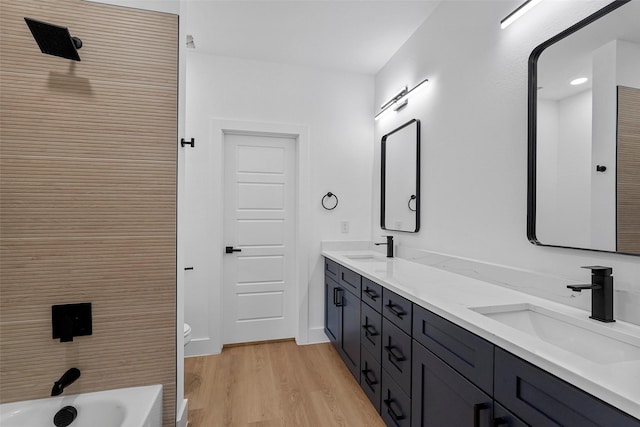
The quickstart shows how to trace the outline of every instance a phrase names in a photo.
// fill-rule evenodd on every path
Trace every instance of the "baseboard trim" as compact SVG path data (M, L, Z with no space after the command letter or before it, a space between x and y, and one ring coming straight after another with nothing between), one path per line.
M188 399L184 399L181 406L180 410L177 412L176 427L187 427L188 423Z
M184 356L187 357L205 356L207 355L220 354L222 348L215 349L211 339L207 338L203 339L193 339L185 346L184 351Z
M308 341L305 345L322 343L329 342L329 340L324 331L324 327L319 327L315 328L310 328L308 332Z

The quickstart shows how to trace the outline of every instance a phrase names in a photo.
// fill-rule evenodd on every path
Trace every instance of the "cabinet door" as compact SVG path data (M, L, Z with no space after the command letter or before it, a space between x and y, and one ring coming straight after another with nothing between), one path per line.
M325 258L325 276L329 276L333 281L339 282L340 270L340 265L333 261L327 258Z
M343 266L340 266L340 278L339 282L342 287L355 295L360 299L361 291L361 283L362 279L359 274Z
M382 368L382 385L380 415L388 427L407 427L411 426L411 408L412 402L410 397L406 395L396 383L389 372Z
M495 353L495 375L494 398L528 424L535 426L542 425L547 426L614 427L640 427L640 421L541 369L497 347Z
M412 427L439 426L449 426L488 427L492 425L493 402L492 398L470 382L428 350L414 340L413 353Z
M360 324L361 316L361 302L360 298L340 287L339 296L342 312L342 342L341 346L345 363L348 367L358 382L360 381L360 335L361 328Z
M342 312L341 303L339 299L340 288L338 284L329 278L325 276L325 332L327 336L336 348L339 349L342 338Z
M363 277L361 287L362 285L362 292L361 297L362 301L366 303L378 312L382 312L382 286L368 279Z
M406 333L406 334L411 335L412 331L412 320L413 304L408 300L383 287L382 294L383 294L382 309L382 313L386 318L390 320Z
M393 378L407 396L411 397L411 349L412 341L410 336L405 333L387 319L383 317L382 362L382 366Z
M381 359L382 343L382 315L363 302L361 305L361 341L362 347L367 349L375 358L379 363Z
M414 305L413 338L491 396L493 393L494 345L474 334L419 306Z
M380 413L381 396L381 366L379 360L377 360L366 350L362 349L361 354L361 376L360 385L376 409L377 412Z

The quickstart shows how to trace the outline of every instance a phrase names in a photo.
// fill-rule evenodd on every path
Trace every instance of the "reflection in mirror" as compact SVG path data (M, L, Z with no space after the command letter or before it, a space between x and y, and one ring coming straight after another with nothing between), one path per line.
M529 68L529 183L528 238L538 244L640 255L640 23L640 1L617 1L537 47L531 54Z
M419 231L420 200L419 187L420 152L420 123L418 119L413 119L382 137L381 174L381 228L388 230L414 232Z

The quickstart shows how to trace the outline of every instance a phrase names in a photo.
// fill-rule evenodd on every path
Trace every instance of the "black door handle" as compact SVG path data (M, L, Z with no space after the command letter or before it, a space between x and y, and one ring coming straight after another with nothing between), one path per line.
M367 325L362 325L362 327L365 331L365 334L368 336L375 336L379 335L374 326L369 324L365 324Z
M402 420L406 418L405 417L400 408L400 413L396 412L392 407L392 404L396 402L395 401L394 399L386 399L382 401L387 408L388 414L391 415L392 419L397 422Z
M491 408L490 405L483 403L473 404L473 427L479 427L480 425L480 412Z
M228 254L230 254L234 252L241 252L241 249L236 249L232 247L234 246L226 246L225 251Z
M385 307L394 315L401 319L402 319L403 316L407 314L401 307L391 302L389 302ZM398 309L395 308L398 307Z
M337 287L335 288L334 289L334 304L336 307L340 307L344 306L343 302L342 301L342 297L339 293L343 290L341 288Z
M401 362L407 360L401 352L399 351L396 352L397 347L396 347L392 345L388 345L390 346L385 346L384 349L396 362Z
M379 296L375 291L369 288L368 288L363 291L363 292L373 300L375 301Z

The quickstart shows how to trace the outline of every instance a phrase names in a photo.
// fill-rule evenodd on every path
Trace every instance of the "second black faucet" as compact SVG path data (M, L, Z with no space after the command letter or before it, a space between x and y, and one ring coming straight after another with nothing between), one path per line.
M393 258L394 254L393 243L393 237L392 235L389 235L385 236L387 240L386 243L375 243L375 245L386 245L387 247L387 255L385 255L389 258Z

